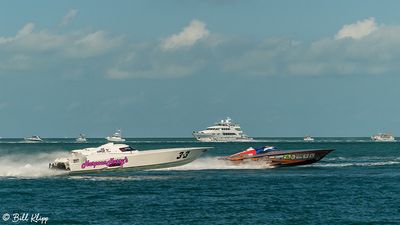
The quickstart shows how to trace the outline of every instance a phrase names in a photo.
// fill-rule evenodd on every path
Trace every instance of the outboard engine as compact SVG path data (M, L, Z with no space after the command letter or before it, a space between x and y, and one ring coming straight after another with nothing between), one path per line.
M68 159L64 158L59 158L54 161L54 162L49 164L49 168L51 169L60 170L70 170L69 165Z

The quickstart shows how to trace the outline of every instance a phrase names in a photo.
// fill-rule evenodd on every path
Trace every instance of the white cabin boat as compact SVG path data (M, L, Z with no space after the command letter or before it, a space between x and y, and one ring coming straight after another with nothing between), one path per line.
M43 141L39 136L35 135L33 136L24 138L25 141L28 142L34 143L39 142L43 142Z
M140 151L136 150L125 144L120 144L108 143L98 147L73 150L68 158L58 158L48 166L53 169L64 170L70 172L88 172L100 170L107 171L117 169L136 169L140 170L145 169L149 169L173 167L183 165L191 162L199 157L210 148L206 147L178 148L163 149Z
M382 142L392 142L396 141L393 135L386 133L378 133L378 134L371 136L371 138L373 141Z
M83 143L87 142L87 140L84 134L80 134L78 138L77 137L75 141L78 143Z
M193 136L198 140L204 142L244 142L253 141L253 138L248 137L241 129L240 125L231 121L231 118L228 117L224 120L222 120L214 125L209 127L205 130L199 131L195 131L193 132Z
M122 134L121 130L117 130L113 135L106 137L106 141L107 140L110 142L124 142L126 141L123 137L122 139Z
M302 139L307 142L311 142L314 141L314 138L310 136L306 136Z

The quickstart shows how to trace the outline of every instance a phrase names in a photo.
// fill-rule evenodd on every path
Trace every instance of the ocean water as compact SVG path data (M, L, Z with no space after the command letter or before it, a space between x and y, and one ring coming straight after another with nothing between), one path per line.
M144 171L122 171L84 175L68 176L55 176L48 168L48 162L60 156L66 155L72 149L96 146L106 142L102 139L89 139L89 143L76 144L73 139L47 139L45 143L24 143L18 139L0 139L0 220L0 224L34 224L30 219L33 214L48 218L47 224L303 224L400 224L400 142L386 143L374 143L365 138L320 138L311 143L305 143L299 138L261 138L251 143L199 143L190 138L148 139L128 139L128 144L139 149L200 146L215 147L197 160L184 166L173 168ZM235 167L215 158L231 154L251 146L255 147L264 145L273 145L281 149L335 148L336 150L317 163L303 166L280 168L269 168L253 166L245 167ZM29 221L21 220L17 223L13 223L14 215L24 215L29 215Z

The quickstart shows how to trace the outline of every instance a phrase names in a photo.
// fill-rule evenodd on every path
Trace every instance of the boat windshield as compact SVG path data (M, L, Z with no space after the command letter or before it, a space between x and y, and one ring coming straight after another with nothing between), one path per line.
M120 148L119 147L120 151L124 152L129 151L135 151L135 149L129 146L127 147Z

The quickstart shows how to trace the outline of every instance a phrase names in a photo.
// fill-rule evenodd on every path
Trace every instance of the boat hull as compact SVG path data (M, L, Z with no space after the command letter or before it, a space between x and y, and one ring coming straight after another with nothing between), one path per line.
M254 141L254 139L249 137L239 136L241 135L231 136L219 136L208 133L194 132L193 135L195 139L201 142L250 142Z
M110 142L124 142L127 140L122 138L107 137L106 136L106 140Z
M164 168L179 166L189 163L196 159L210 148L201 147L199 148L181 148L165 149L142 151L135 151L127 153L115 154L107 154L107 153L90 157L90 156L82 158L69 158L62 162L50 164L50 167L56 169L65 170L70 173L78 173L99 172L121 170L142 170Z
M221 159L228 160L238 165L243 164L253 163L264 164L267 166L291 166L311 164L319 161L335 149L310 149L308 150L281 150L273 151L257 155L252 156L240 157L226 157Z
M24 139L24 142L29 143L41 143L44 141L42 140L36 140Z

